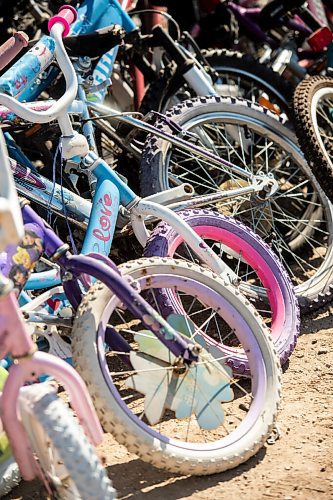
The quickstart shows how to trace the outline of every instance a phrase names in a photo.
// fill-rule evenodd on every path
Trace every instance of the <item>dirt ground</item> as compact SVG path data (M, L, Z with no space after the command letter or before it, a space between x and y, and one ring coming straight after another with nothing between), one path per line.
M152 500L161 499L228 499L234 497L240 499L267 499L272 498L285 500L294 499L333 499L333 306L307 317L303 318L302 331L297 347L283 375L283 396L279 420L281 438L273 445L268 445L248 462L231 471L208 477L190 477L178 476L155 469L128 453L124 447L118 445L110 435L106 435L103 449L107 454L107 470L117 490L120 499ZM22 483L6 499L42 499L46 498L35 483Z

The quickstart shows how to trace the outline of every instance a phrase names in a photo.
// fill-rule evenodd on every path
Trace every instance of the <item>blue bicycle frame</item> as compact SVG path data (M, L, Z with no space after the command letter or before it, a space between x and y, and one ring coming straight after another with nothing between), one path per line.
M90 213L90 217L83 247L83 253L97 252L107 256L110 250L120 204L126 207L130 205L138 199L135 194L107 164L92 151L83 161L91 162L87 169L90 174L94 170L93 174L97 179L96 191ZM213 268L215 263L220 270L219 258L202 242L201 238L197 237L190 230L188 237L205 262ZM39 289L57 285L59 281L55 271L47 273L47 277L45 281L45 274L35 273L28 283L27 289ZM125 24L124 20L128 23L126 27L136 27L124 13L117 2L109 0L108 4L113 6L122 16L122 23ZM79 94L82 116L88 118L87 105L84 101L86 97L82 88L79 86ZM88 121L84 125L84 133L91 142L90 146L94 147L92 123ZM171 210L169 214L174 224L188 232L188 226L180 223L179 218L174 218ZM88 25L87 16L92 14L87 7L83 12L80 21ZM63 209L66 216L66 197L63 195ZM105 17L96 15L95 23L99 22ZM105 0L98 0L97 5L105 4ZM182 140L184 148L189 147L186 141ZM71 192L67 191L67 196L73 196ZM82 6L91 5L91 2L87 2ZM90 18L90 26L97 27L92 23ZM24 65L24 56L20 61ZM41 57L41 61L45 66L45 61ZM157 214L157 209L153 207L153 211ZM21 68L14 68L12 73ZM190 149L197 149L194 144ZM28 88L23 88L25 93ZM22 92L19 96L22 100ZM7 78L7 83L11 80Z
M86 161L91 163L94 168L93 173L97 179L97 184L95 194L92 203L91 211L82 249L82 254L97 253L107 256L110 254L111 247L120 205L127 206L137 199L136 195L120 178L108 165L105 161L98 157L95 153L90 152ZM27 290L33 290L46 288L58 285L60 280L56 270L40 273L33 273L25 288Z
M84 253L97 252L107 256L110 250L120 203L126 204L137 197L113 172L104 161L98 168L94 174L99 176L86 235L82 251ZM77 10L78 15L76 22L72 25L71 34L84 34L112 24L117 24L121 26L128 32L135 30L136 26L117 0L85 0ZM50 67L40 79L33 81L32 85L23 90L17 97L21 101L33 101L53 81L58 72L57 68ZM94 84L100 84L110 78L117 53L119 47L114 47L100 58L93 72ZM46 272L33 274L26 286L26 290L35 290L57 285L61 281L55 270ZM17 146L8 132L6 138L9 148L11 157L30 169L34 169L33 165ZM87 97L95 102L103 102L107 88ZM84 134L90 138L90 144L93 140L92 127L89 121L84 127ZM15 78L8 78L9 91L10 85L15 86ZM44 37L47 42L50 53L54 52L54 48L50 47L49 38ZM87 107L83 113L88 114Z
M79 7L77 20L72 27L71 34L80 34L87 33L112 24L119 24L128 33L135 30L136 26L132 20L126 12L116 0L87 0ZM118 46L116 46L102 56L99 60L93 72L93 79L94 85L100 84L108 80L112 73L113 67L118 51ZM88 100L96 102L103 102L107 89L107 85L104 89L88 96Z

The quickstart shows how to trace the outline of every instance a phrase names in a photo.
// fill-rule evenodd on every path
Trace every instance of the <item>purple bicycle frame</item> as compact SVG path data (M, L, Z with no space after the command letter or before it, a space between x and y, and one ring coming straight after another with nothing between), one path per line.
M176 357L181 356L185 361L190 363L197 360L197 356L192 352L190 339L183 339L149 304L120 274L114 263L107 257L100 254L72 255L68 250L68 245L63 242L46 222L27 204L22 207L23 223L37 228L45 253L49 259L58 263L65 278L63 284L68 300L72 303L73 307L77 308L82 298L81 290L77 279L84 283L89 283L89 275L101 281L109 287L132 314L141 319L144 326L153 332L156 336ZM110 327L105 341L117 352L130 352L130 347L120 334Z
M261 10L261 8L249 8L238 5L232 2L228 3L228 8L232 11L240 25L244 30L249 38L258 43L265 43L274 48L278 48L277 42L261 29L258 21ZM313 32L301 22L291 19L286 23L286 27L291 30L300 32L305 36L310 36ZM314 59L318 58L318 53L310 50L299 50L298 55L299 59Z

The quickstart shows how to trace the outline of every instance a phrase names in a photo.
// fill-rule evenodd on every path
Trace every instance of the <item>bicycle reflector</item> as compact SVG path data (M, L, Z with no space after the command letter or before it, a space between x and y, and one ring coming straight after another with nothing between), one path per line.
M316 52L319 52L326 48L333 39L333 34L330 29L326 26L324 26L315 31L307 40L312 50Z

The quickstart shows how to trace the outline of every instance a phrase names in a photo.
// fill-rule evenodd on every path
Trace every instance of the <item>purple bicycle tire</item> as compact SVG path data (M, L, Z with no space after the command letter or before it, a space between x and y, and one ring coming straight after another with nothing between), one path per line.
M246 245L250 245L253 250L253 254L249 253L250 261L247 261L251 267L258 266L260 260L266 261L267 266L262 270L254 268L263 280L269 283L276 283L276 289L272 290L269 300L273 318L271 333L276 350L280 359L281 364L285 364L295 347L300 327L300 318L298 302L290 279L282 264L274 253L264 241L248 227L232 218L207 209L197 209L178 212L181 217L197 232L203 237L205 233L205 227L214 227L219 241L223 241L225 231L231 234L228 242L237 246L236 237L239 245L240 240ZM182 242L175 230L162 221L152 233L144 250L144 256L173 257L177 241ZM283 306L275 310L276 304L273 293L281 293L283 298ZM284 322L279 321L279 311L284 306ZM160 294L158 299L166 305L170 304L168 300ZM230 246L231 250L236 251L236 246Z

